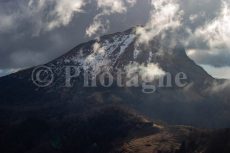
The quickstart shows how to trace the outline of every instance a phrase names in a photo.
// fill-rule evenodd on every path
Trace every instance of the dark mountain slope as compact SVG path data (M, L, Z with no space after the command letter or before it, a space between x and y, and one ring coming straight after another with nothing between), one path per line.
M71 109L72 105L78 108L74 111L86 110L87 107L93 107L92 103L88 99L91 97L101 99L99 104L109 103L109 101L122 103L124 105L144 114L152 119L162 120L172 124L182 124L191 125L199 127L230 127L230 116L229 96L226 92L220 91L210 92L214 84L221 85L220 81L216 80L209 75L200 67L188 58L182 46L178 43L171 45L166 43L159 38L152 40L148 46L144 45L137 46L136 43L138 38L135 33L135 28L122 32L104 36L99 39L93 40L89 42L81 44L62 56L46 64L54 73L54 82L49 86L45 88L38 87L32 82L31 77L34 68L29 69L4 77L0 79L0 116L2 123L7 124L8 121L16 121L36 111L53 115L54 116L60 112L65 113L66 109ZM154 71L157 65L162 71L170 73L173 79L178 72L184 72L188 78L186 81L187 85L183 88L177 87L173 81L171 88L157 88L156 92L149 94L142 93L142 87L128 88L124 87L120 88L115 85L109 88L105 88L99 85L97 88L91 88L83 87L83 74L72 80L73 87L69 88L63 87L65 84L65 67L76 65L81 72L85 71L89 71L91 75L102 73L105 69L111 72L115 77L117 74L116 68L129 71L131 69L136 67L141 68L148 72Z

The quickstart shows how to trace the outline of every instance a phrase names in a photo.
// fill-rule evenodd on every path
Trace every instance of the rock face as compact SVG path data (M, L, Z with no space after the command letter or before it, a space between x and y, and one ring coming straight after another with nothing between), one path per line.
M138 37L135 33L135 27L126 31L104 36L94 40L79 45L64 55L44 65L50 68L54 74L54 81L49 86L42 88L35 85L31 79L34 68L27 69L0 79L0 97L1 121L3 125L25 118L31 113L37 112L52 118L57 115L61 116L67 113L73 112L78 114L87 113L87 110L97 106L102 106L110 104L119 104L133 109L137 112L144 115L153 120L162 120L171 124L178 124L191 125L199 127L230 127L230 119L229 94L216 90L212 93L213 84L220 85L223 81L217 80L213 78L191 60L187 56L183 47L178 42L162 41L159 37L151 41L148 45L138 44ZM168 88L157 88L154 93L148 94L142 92L142 86L134 87L130 88L126 87L119 88L115 83L110 87L106 88L100 85L97 87L84 87L84 79L83 72L86 71L90 73L90 78L98 75L105 71L110 72L113 76L117 76L117 69L121 69L132 76L136 71L140 76L144 74L150 77L150 82L156 84L159 78L155 79L156 75L170 73L173 79L178 73L182 72L187 75L186 85L182 88L175 85L175 81L172 82L172 86ZM72 87L64 87L66 82L66 66L75 66L80 72L79 76L71 79L71 83ZM70 74L75 74L74 70L70 68ZM119 80L115 79L116 83Z

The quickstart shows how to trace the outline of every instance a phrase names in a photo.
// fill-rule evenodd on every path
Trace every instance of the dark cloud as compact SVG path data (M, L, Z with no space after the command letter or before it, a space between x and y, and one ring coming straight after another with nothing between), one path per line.
M187 47L190 48L190 57L192 58L196 61L201 64L205 64L210 65L217 67L230 66L230 44L229 46L230 38L230 8L230 4L225 1L223 1L220 6L220 8L215 17L211 20L206 20L206 22L203 26L197 27L191 35L189 39L189 43Z
M190 57L200 64L209 65L211 65L215 67L225 67L230 66L230 62L229 57L230 59L230 54L229 50L211 50L195 50L191 49L193 50L188 50L187 52Z
M50 31L42 32L37 36L34 36L34 23L29 21L24 21L18 22L14 26L15 30L0 32L0 69L22 68L40 64L44 63L59 56L63 54L80 43L88 40L93 38L88 38L85 34L86 28L90 25L95 14L99 13L97 9L93 4L85 7L85 10L79 14L76 14L68 25L57 28ZM137 24L144 24L148 17L148 12L150 8L146 6L147 1L139 2L135 7L129 9L125 16L122 14L108 16L108 19L112 22L108 33L125 30ZM16 4L12 5L10 5L16 7Z
M74 1L62 0L57 1L55 0L42 0L38 1L34 0L2 0L0 4L0 67L1 71L7 72L7 70L23 68L45 63L63 54L78 44L91 39L86 36L86 30L92 23L96 15L102 13L103 9L98 7L97 2L100 0L78 0ZM190 49L197 50L196 55L191 56L197 63L218 66L230 66L228 58L230 54L227 47L217 49L210 46L210 43L202 37L195 37L196 41L190 39L191 35L195 34L196 30L210 23L217 18L222 8L222 2L214 0L185 0L178 0L180 8L183 12L181 20L182 27L179 29L181 40L189 41L187 48ZM143 25L147 23L152 9L151 0L137 0L135 5L127 7L127 5L131 5L130 0L127 0L124 7L126 7L127 11L115 11L103 17L104 19L109 21L109 29L105 33L110 33L125 30L136 25ZM175 0L159 0L162 1L169 1L173 4L178 2ZM109 4L114 1L107 0ZM96 35L100 35L103 33L99 33Z

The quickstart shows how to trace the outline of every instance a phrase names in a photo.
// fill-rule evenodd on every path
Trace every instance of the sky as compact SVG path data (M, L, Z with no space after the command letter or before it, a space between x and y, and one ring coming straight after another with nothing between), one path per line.
M102 35L119 31L124 31L136 25L144 25L144 27L138 31L141 37L140 41L148 42L148 41L163 31L171 30L175 38L183 43L186 49L188 56L201 66L213 76L219 78L226 78L230 79L230 0L150 0L0 0L0 76L15 72L22 69L45 63L65 53L77 45L81 43Z

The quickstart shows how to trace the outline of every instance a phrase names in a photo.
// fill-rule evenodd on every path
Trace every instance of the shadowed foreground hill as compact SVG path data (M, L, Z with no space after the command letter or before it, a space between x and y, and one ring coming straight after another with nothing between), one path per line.
M230 149L230 130L219 130L215 131L198 129L190 127L180 126L170 126L160 123L151 122L142 116L129 109L114 105L109 105L99 109L92 110L85 115L78 116L77 114L72 113L65 116L54 118L34 116L16 123L13 123L0 129L0 152L15 153L21 152L28 153L111 153L197 153L229 153Z

